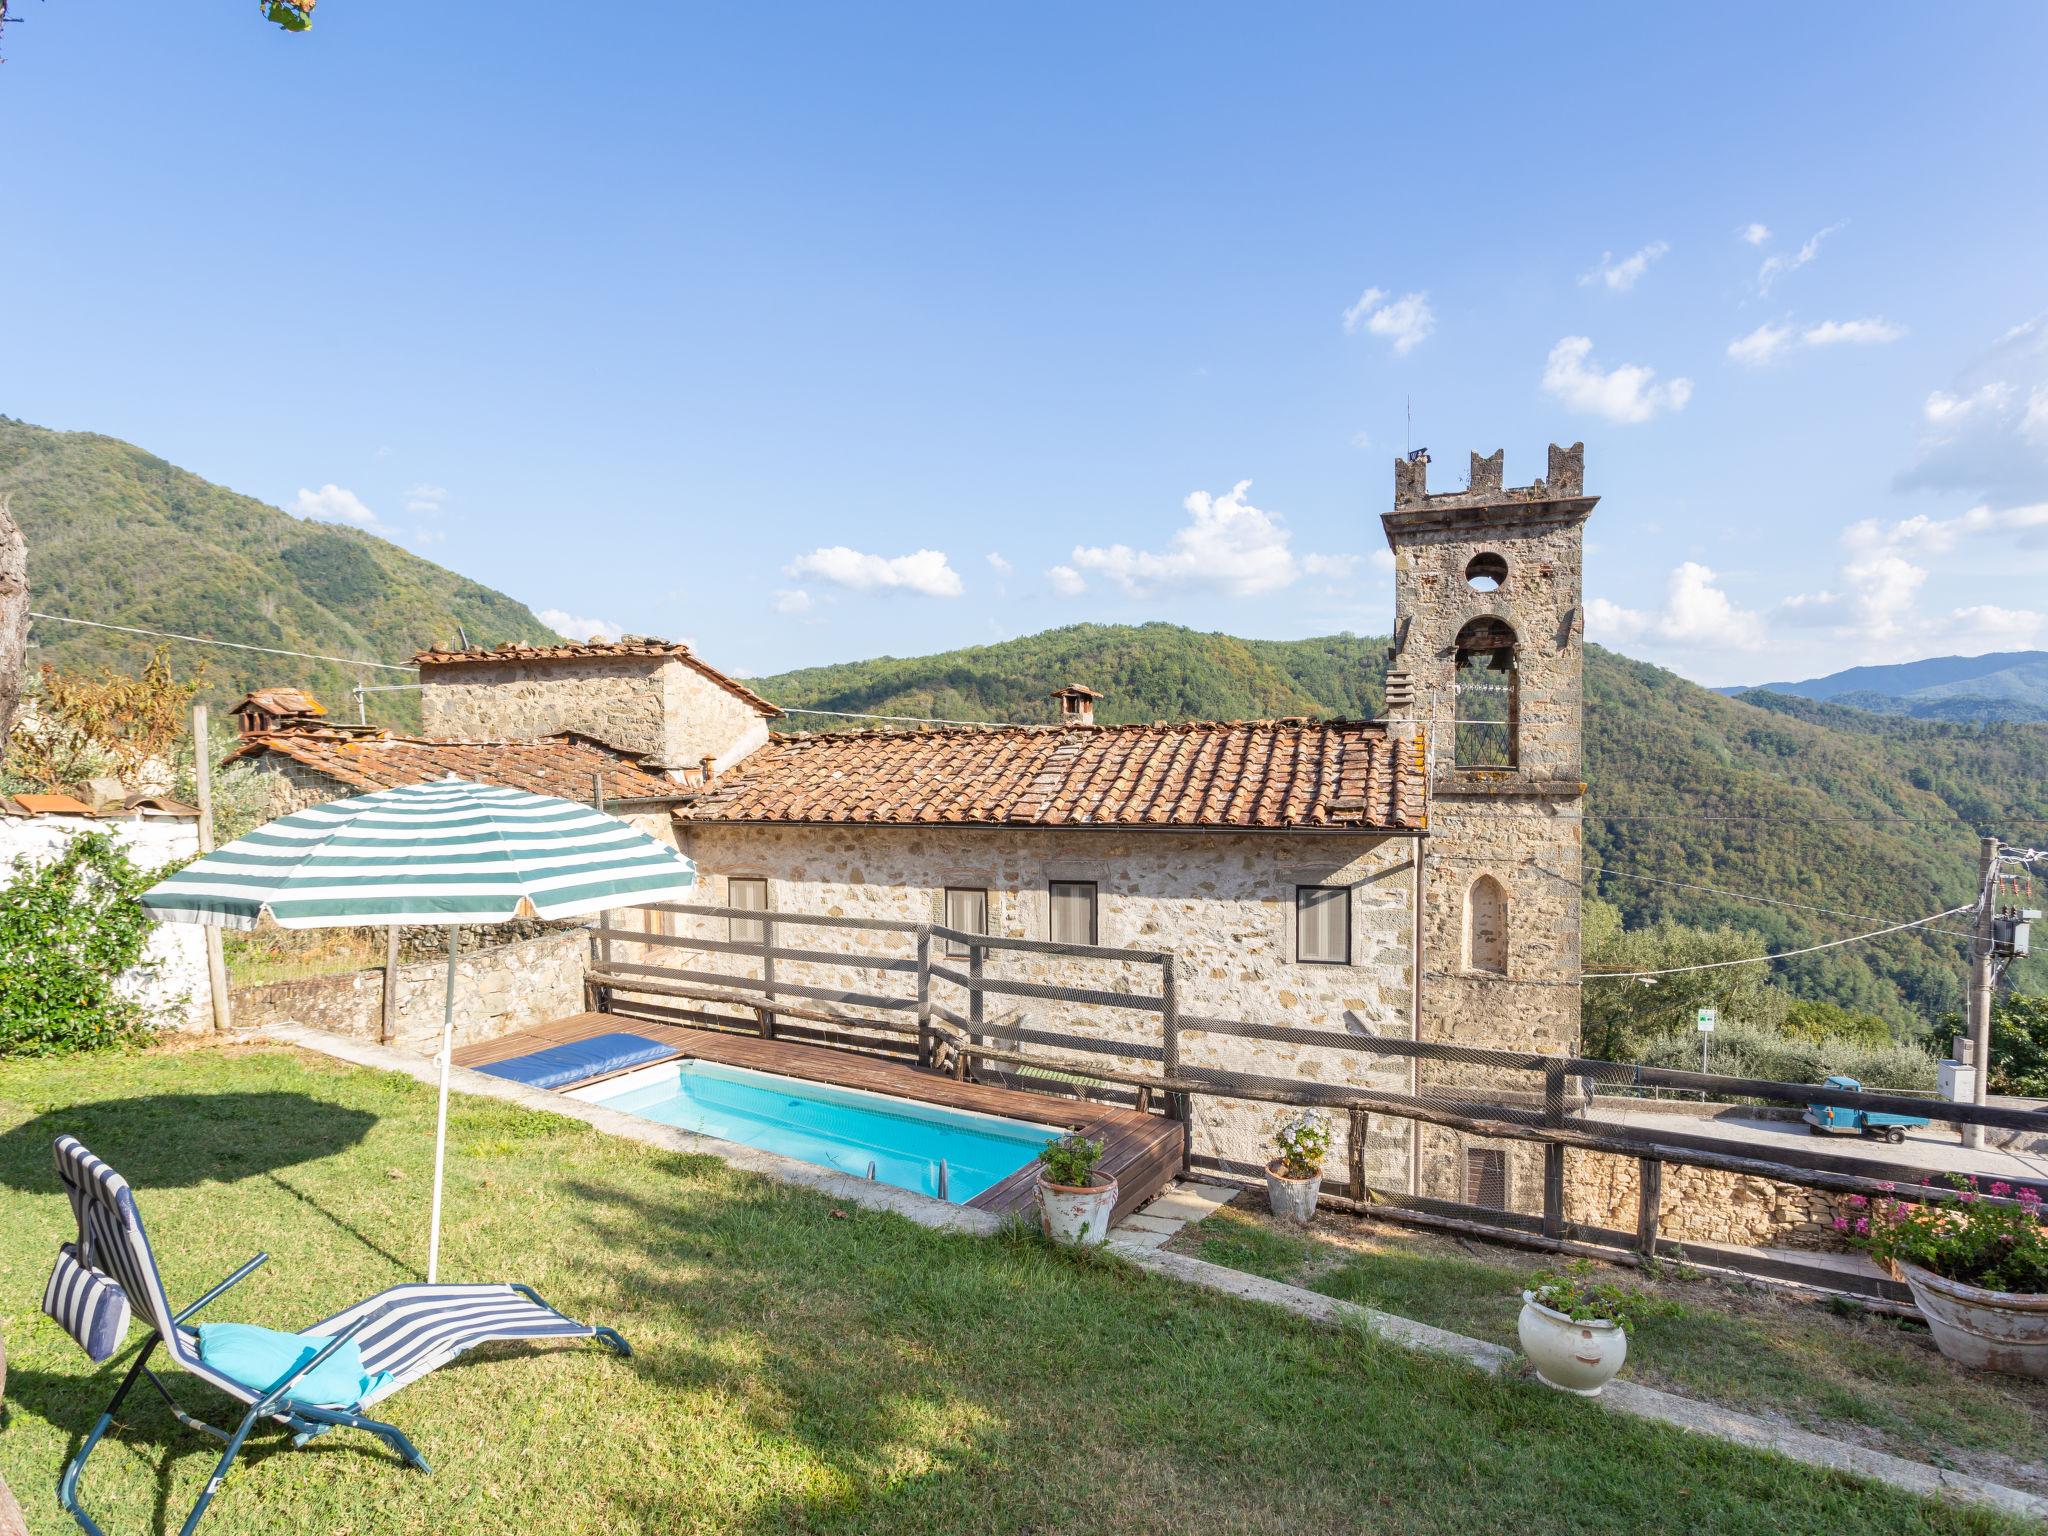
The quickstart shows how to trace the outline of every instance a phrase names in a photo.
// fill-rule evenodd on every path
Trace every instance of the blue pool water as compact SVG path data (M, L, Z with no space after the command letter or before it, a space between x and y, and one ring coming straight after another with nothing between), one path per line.
M1057 1129L701 1061L660 1064L572 1094L644 1118L861 1176L872 1170L880 1181L928 1195L937 1195L940 1160L946 1163L949 1199L962 1204L1035 1158L1039 1148L1060 1135Z

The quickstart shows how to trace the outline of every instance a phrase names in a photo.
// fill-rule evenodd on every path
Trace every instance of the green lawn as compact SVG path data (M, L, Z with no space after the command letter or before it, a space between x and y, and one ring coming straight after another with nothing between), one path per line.
M2048 1383L1964 1370L1941 1357L1924 1327L1844 1305L1832 1307L1761 1287L1723 1283L1667 1266L1665 1278L1649 1282L1634 1271L1610 1273L1621 1284L1643 1286L1673 1304L1669 1314L1649 1317L1631 1332L1628 1374L1640 1381L1934 1464L1963 1467L1998 1480L2048 1493ZM1324 1216L1309 1235L1283 1228L1264 1213L1233 1206L1184 1231L1172 1245L1183 1252L1477 1337L1513 1346L1522 1290L1532 1272L1554 1263L1542 1255Z
M270 1433L228 1484L204 1530L227 1533L944 1531L1433 1532L1990 1532L2003 1523L1626 1420L1526 1383L1482 1375L1020 1238L948 1237L730 1171L717 1161L661 1155L544 1114L458 1099L452 1133L447 1269L454 1277L522 1279L572 1314L618 1325L640 1352L623 1362L591 1346L497 1350L428 1377L385 1405L438 1468L433 1478L402 1470L373 1443L341 1433L296 1452ZM413 1272L423 1245L433 1098L413 1082L272 1050L192 1051L0 1064L0 1314L11 1362L0 1466L39 1532L69 1531L50 1492L61 1463L94 1417L124 1361L95 1370L36 1306L67 1212L49 1167L49 1138L72 1129L137 1184L173 1297L189 1297L259 1246L274 1262L218 1309L219 1317L296 1327ZM87 1496L115 1536L175 1527L213 1463L212 1451L143 1397L93 1465Z

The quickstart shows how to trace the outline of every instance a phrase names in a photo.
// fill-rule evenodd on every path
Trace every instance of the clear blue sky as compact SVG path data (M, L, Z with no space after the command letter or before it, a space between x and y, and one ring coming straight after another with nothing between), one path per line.
M368 520L414 550L570 620L691 638L710 659L749 671L978 642L1078 620L1167 620L1263 637L1387 629L1391 601L1377 521L1412 424L1439 487L1461 482L1467 450L1505 447L1511 484L1540 474L1546 442L1584 440L1597 511L1587 572L1593 636L1707 682L1755 681L1930 654L2048 644L2048 101L2040 87L2048 11L2039 5L1551 8L1086 6L577 7L321 0L312 33L284 36L243 3L22 0L0 70L6 306L0 328L0 412L128 438L202 475L308 515Z

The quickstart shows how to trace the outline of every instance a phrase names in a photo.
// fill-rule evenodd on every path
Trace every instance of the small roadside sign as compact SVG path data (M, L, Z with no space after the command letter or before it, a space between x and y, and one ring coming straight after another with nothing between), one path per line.
M1697 1010L1697 1027L1700 1032L1705 1033L1712 1032L1716 1027L1718 1017L1716 1008L1704 1007Z

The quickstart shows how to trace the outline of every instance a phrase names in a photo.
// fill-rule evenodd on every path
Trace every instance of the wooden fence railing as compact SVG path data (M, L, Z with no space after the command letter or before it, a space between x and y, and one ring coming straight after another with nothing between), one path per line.
M759 924L760 939L688 935L621 927L609 916L594 929L587 987L594 1008L721 1028L750 1027L762 1034L904 1057L961 1076L992 1073L1023 1087L1071 1088L1192 1122L1198 1098L1325 1108L1344 1119L1348 1133L1346 1178L1325 1180L1326 1204L1573 1252L1659 1256L1676 1246L1659 1232L1664 1165L1677 1164L1844 1194L1936 1201L1957 1198L1953 1187L1926 1183L1928 1169L1871 1158L1622 1124L1601 1116L1600 1089L1669 1088L1779 1104L1825 1105L1916 1115L1938 1122L2048 1132L2048 1113L1559 1056L1181 1013L1174 953L974 934L937 924L690 904L664 904L635 910L690 921ZM1364 1152L1373 1116L1543 1149L1540 1211L1500 1209L1370 1184ZM1199 1034L1289 1045L1402 1065L1408 1091L1194 1065L1185 1058L1185 1041ZM1569 1221L1565 1210L1566 1154L1599 1153L1635 1160L1638 1197L1633 1231ZM1005 977L990 968L1005 957L1103 963L1157 973L1156 991ZM992 1013L990 1000L1083 1009L1090 1024L1113 1015L1150 1021L1144 1038L1045 1025L1026 1012ZM1810 1265L1758 1253L1733 1265L1755 1273L1826 1284ZM848 969L901 987L798 981L785 968L801 965L816 973ZM1183 1133L1189 1163L1240 1177L1256 1176L1257 1166L1193 1154L1191 1131ZM617 958L623 944L679 954L677 965ZM743 959L753 974L686 963L690 954ZM852 935L873 948L818 948L820 931ZM964 959L937 954L939 946L967 950Z

